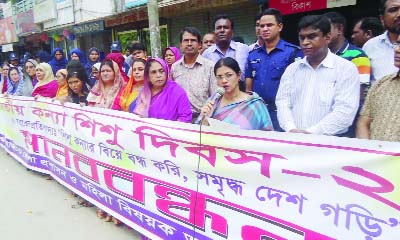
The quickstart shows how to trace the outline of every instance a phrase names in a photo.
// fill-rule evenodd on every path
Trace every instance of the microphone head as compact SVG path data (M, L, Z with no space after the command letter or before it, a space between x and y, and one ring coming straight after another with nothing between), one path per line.
M223 96L225 92L225 88L221 87L219 87L216 89L216 93L222 96Z

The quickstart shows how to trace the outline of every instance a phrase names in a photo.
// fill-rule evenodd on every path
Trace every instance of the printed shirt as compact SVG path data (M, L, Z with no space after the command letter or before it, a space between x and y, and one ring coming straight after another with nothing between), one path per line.
M294 129L302 129L315 134L328 135L334 135L346 132L348 128L352 123L358 108L359 102L359 93L360 89L358 69L352 63L328 51L327 57L321 62L319 66L315 69L309 64L306 57L289 65L282 77L276 100L278 118L280 126L286 131Z
M363 49L368 56L371 62L372 72L374 80L378 80L382 78L387 75L397 72L398 69L394 66L394 46L389 39L387 30L386 32L369 40L364 44Z
M370 137L371 139L387 141L400 141L400 77L396 73L389 75L373 84L373 85L370 89L360 115L368 117L372 119L370 126Z
M253 79L253 88L252 90L262 97L266 104L270 106L269 108L276 109L275 102L275 98L278 90L281 77L288 65L293 62L295 58L302 55L300 48L281 39L278 43L275 49L274 49L269 53L267 53L265 45L250 52L247 62L247 68L244 77Z
M179 60L172 65L171 70L171 76L172 80L176 81L186 92L189 98L193 114L194 113L200 113L200 110L203 106L207 100L216 90L217 84L214 72L214 63L200 55L199 54L193 66L189 67L184 62L184 57Z
M242 73L244 73L246 68L247 58L250 50L248 46L244 44L237 42L232 41L231 40L230 45L225 54L223 54L216 44L214 44L207 49L205 51L202 55L204 57L212 61L214 64L219 60L223 58L230 57L234 58L239 64L240 70L241 68ZM244 74L242 74L242 79L240 80L244 81Z
M352 62L357 67L360 77L360 83L363 84L367 84L370 82L371 74L371 65L370 61L368 57L363 50L351 44L346 40L345 41L343 45L336 54L343 58L344 58Z

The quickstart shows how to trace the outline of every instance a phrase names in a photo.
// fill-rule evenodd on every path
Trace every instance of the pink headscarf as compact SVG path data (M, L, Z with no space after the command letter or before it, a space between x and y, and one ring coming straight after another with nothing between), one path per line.
M117 63L119 70L126 84L129 80L129 78L123 69L124 64L125 60L125 59L122 54L123 53L109 53L105 58L105 60L111 60L116 63Z
M175 57L175 61L176 61L180 60L182 56L181 55L180 51L177 47L170 46L169 48L168 46L165 50L165 51L170 50L172 51Z
M114 83L110 90L106 93L104 93L104 84L101 77L100 73L100 78L93 87L90 92L87 98L88 103L93 106L102 108L106 108L110 109L111 108L116 97L120 91L124 88L125 84L125 83L118 66L116 62L112 61L113 65L113 69L115 74ZM102 64L101 69L103 65L104 64Z
M144 73L145 71L144 80L144 85L138 96L136 106L133 112L134 113L146 118L148 117L152 94L151 93L151 85L148 74L151 63L151 62L155 61L162 65L162 66L167 77L167 79L165 85L167 85L168 81L172 81L169 78L169 69L167 64L164 59L158 58L149 58L146 63Z

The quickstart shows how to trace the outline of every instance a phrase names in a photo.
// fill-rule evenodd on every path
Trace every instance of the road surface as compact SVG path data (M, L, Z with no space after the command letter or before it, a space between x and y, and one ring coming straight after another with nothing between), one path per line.
M33 171L29 171L6 153L1 147L0 150L0 240L65 240L89 240L93 239L98 240L133 240L140 239L139 234L125 226L119 227L96 217L96 207L89 208L81 207L77 204L78 199L72 196L71 192L63 186L52 180L46 180L47 177ZM79 208L73 208L73 206L79 206Z

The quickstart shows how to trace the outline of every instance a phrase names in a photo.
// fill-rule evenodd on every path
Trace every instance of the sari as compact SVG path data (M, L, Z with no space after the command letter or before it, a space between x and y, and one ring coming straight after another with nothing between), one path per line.
M115 100L115 99L121 90L125 87L125 83L118 66L117 63L113 62L113 68L115 75L113 86L105 93L104 90L104 84L102 80L100 74L100 80L96 82L96 83L91 90L87 97L87 101L89 106L93 106L95 107L111 109Z
M23 74L20 69L19 67L10 67L8 72L7 83L7 93L11 95L19 96L23 96L24 84ZM18 83L13 83L15 82L11 80L10 74L11 70L15 70L15 68L18 72L18 74L19 78Z
M52 69L50 65L46 63L41 63L37 65L36 69L40 69L44 72L44 76L43 80L38 80L38 82L35 86L32 93L32 96L39 96L53 98L57 95L58 85L53 74Z
M167 79L164 88L160 92L153 96L151 93L151 87L149 78L145 73L144 80L144 85L135 101L129 106L129 111L143 117L145 117L184 122L192 122L192 115L191 106L186 92L175 82L169 79L169 70L165 60L158 58L150 58L146 64L145 69L150 67L150 61L156 61L161 64L167 77Z
M217 100L215 103L215 109L211 117L212 118L228 123L232 124L237 125L242 129L251 130L273 130L272 122L270 118L269 114L264 102L260 96L254 92L250 92L249 97L245 100L234 103L229 104L223 107L219 107L221 99Z

